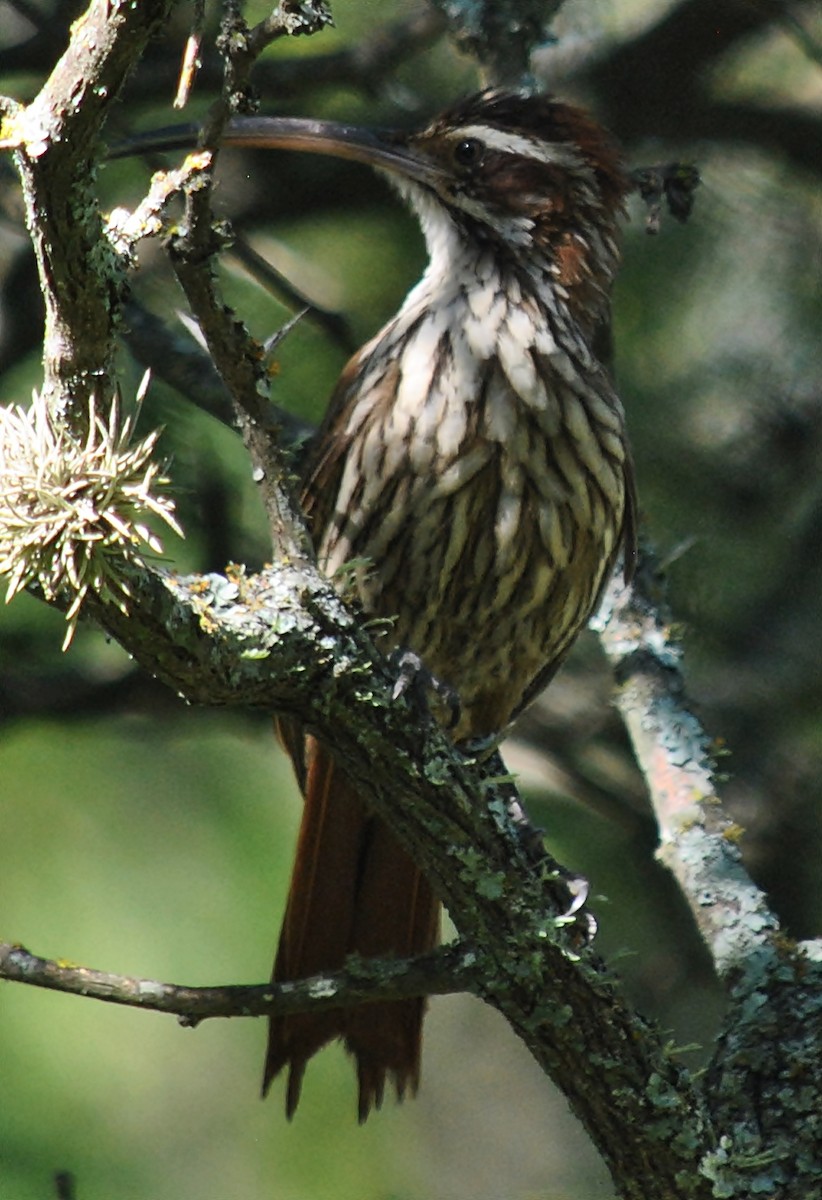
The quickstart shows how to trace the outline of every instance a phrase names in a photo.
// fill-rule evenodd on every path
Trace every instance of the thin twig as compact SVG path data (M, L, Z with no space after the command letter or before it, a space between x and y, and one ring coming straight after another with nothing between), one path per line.
M117 1005L176 1015L189 1027L211 1018L258 1017L267 1015L319 1011L370 1002L459 993L475 990L474 954L454 942L427 955L412 959L368 960L351 958L344 969L289 983L192 987L117 974L74 964L41 958L20 945L0 944L0 978L50 990L82 996Z
M291 493L291 467L272 434L268 398L270 376L264 350L220 297L211 265L213 256L229 240L226 231L214 221L211 207L212 177L208 174L186 193L185 219L178 235L169 242L172 264L219 373L228 390L268 516L276 556L307 564L313 561L313 549L299 509ZM218 45L224 55L225 75L221 97L212 105L203 127L203 145L217 148L225 124L246 92L255 57L263 48L271 28L249 32L237 7L228 4ZM284 32L310 33L321 29L329 18L322 0L307 0L276 10Z
M331 13L324 0L303 0L297 4L280 3L270 14L262 19L249 31L247 41L247 50L252 63L271 42L285 36L298 36L316 34L332 23Z
M132 296L124 306L124 321L120 334L137 362L151 370L153 379L161 380L185 398L230 428L236 426L236 416L229 392L219 375L209 354L185 329L185 324L168 323L144 307ZM270 403L261 415L264 431L272 438L279 436L282 445L292 456L298 453L314 430L314 426L286 409Z
M278 298L282 302L294 309L306 308L306 318L324 330L331 340L349 355L357 348L349 322L341 313L323 307L307 297L300 288L279 271L242 238L236 237L227 253L242 265L255 281Z

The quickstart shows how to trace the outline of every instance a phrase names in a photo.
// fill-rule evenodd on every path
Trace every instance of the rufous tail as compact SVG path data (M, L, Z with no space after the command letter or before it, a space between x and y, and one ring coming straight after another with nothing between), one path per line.
M370 814L326 749L310 737L306 738L303 787L305 803L296 856L272 980L279 983L341 968L349 954L365 957L405 957L427 952L437 943L440 905L419 870L383 823ZM398 1097L415 1092L419 1081L423 998L311 1013L271 1017L263 1084L264 1095L274 1077L287 1065L286 1115L290 1118L297 1107L306 1063L323 1045L340 1036L356 1060L359 1084L359 1120L364 1122L371 1108L381 1106L387 1078L394 1084Z

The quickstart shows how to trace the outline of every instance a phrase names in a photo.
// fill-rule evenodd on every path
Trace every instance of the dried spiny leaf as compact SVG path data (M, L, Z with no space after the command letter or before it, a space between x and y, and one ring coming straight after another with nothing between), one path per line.
M0 412L0 574L7 575L7 601L27 586L36 586L49 601L60 597L67 605L68 628L63 648L70 644L83 602L90 591L125 611L130 592L126 578L129 568L145 566L144 547L155 553L162 553L160 538L144 522L151 513L180 534L172 500L163 490L169 483L151 457L159 434L155 432L132 445L133 421L120 422L116 402L105 420L90 401L87 434L81 439L52 417L43 399L35 394L31 407L13 406Z

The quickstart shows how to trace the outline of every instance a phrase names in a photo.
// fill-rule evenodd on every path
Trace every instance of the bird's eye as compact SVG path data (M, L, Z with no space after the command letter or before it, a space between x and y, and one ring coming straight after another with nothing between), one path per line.
M481 159L485 148L483 142L476 138L465 138L455 144L453 154L454 161L461 166L468 167L477 165Z

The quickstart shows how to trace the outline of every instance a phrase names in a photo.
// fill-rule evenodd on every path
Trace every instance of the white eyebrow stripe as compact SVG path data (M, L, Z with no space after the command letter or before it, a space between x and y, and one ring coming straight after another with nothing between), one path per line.
M532 139L515 133L481 125L462 126L451 135L451 140L457 142L471 137L480 141L487 147L496 151L528 157L544 163L569 168L579 167L582 163L581 156L570 146L560 143L546 142L536 137Z

